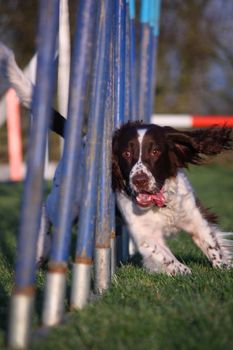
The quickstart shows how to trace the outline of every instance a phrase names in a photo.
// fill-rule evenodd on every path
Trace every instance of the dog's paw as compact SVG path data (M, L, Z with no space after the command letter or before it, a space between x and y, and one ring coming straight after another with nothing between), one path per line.
M149 272L163 273L170 275L187 275L191 274L191 270L185 265L177 261L173 260L170 261L165 264L161 264L155 261L151 258L150 257L148 258L144 258L143 261L143 265Z
M232 268L233 268L233 262L225 261L221 260L217 261L219 260L215 261L214 262L213 260L212 265L214 268L225 270L223 269L228 270Z
M175 262L175 263L172 264L172 263L167 266L165 272L171 275L187 275L191 274L191 270L185 265L179 262Z

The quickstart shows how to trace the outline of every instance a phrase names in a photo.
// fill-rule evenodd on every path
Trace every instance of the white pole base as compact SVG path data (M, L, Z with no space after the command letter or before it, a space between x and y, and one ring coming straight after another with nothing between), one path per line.
M43 326L53 326L58 324L62 322L64 315L64 307L66 287L66 272L50 272L50 270L47 274L45 291L43 308L42 317L42 322Z
M74 263L73 266L72 286L71 287L71 309L82 309L88 302L88 301L90 294L91 274L92 264L78 263Z
M101 248L97 247L96 249L95 247L95 266L94 264L95 270L94 268L95 274L94 285L95 291L96 293L101 294L106 290L109 288L111 277L111 257L110 259L111 252L110 248Z
M33 311L34 303L34 295L13 294L11 298L10 306L9 325L7 344L9 348L20 349L25 348L28 346L31 334L31 320Z

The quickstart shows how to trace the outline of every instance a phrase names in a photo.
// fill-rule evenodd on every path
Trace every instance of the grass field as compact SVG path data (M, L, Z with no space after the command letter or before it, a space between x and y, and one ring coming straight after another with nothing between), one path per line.
M233 349L233 270L227 271L213 270L206 259L185 234L181 234L169 243L176 255L192 269L193 275L172 277L149 274L133 261L119 269L108 292L100 299L92 303L82 311L73 314L67 323L53 330L46 337L38 338L29 349L109 349L129 350L166 349L219 349ZM0 296L0 347L4 349L4 334L6 327L8 298L12 287L13 271L13 264L15 253L15 237L17 232L21 185L0 184ZM230 157L228 161L214 163L206 167L192 168L189 175L199 196L206 206L211 207L221 217L220 224L225 231L233 230L233 165ZM33 323L38 324L40 317L40 309L43 286L44 272L40 271L37 278L38 282L38 295Z

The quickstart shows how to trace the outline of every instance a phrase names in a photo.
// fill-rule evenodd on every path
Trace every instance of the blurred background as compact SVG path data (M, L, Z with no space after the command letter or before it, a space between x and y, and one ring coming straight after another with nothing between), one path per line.
M154 112L159 113L215 114L233 115L233 47L232 43L233 37L233 0L162 0L159 46L157 68L157 82ZM0 40L12 48L15 53L18 64L24 68L35 52L38 10L38 0L31 1L19 0L0 0ZM69 11L71 27L71 38L73 31L75 19L76 0L69 0ZM23 133L27 132L27 116L23 124ZM0 151L0 161L5 159L6 155ZM0 96L4 93L0 81ZM4 132L2 133L1 144L4 139Z

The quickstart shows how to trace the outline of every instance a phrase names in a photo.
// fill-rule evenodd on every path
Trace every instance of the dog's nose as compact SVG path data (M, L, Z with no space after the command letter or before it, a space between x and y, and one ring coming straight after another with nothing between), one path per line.
M149 185L148 184L149 180L147 175L142 173L136 175L132 178L132 182L136 187L140 188L144 188Z

